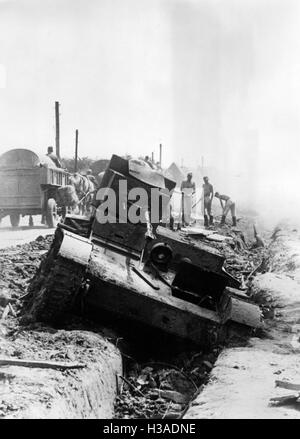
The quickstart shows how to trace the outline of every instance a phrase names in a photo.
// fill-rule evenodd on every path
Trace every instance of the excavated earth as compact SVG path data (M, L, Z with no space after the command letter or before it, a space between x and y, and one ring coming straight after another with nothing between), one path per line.
M204 351L181 344L162 346L159 340L133 339L114 328L105 328L80 316L68 316L62 328L52 328L38 323L27 325L22 320L22 305L26 302L28 285L52 240L52 236L40 237L30 243L0 250L0 358L62 362L67 364L79 363L85 366L80 369L60 369L28 367L18 365L0 366L0 418L171 418L220 416L219 412L214 413L211 408L202 414L200 407L204 411L203 395L210 399L210 390L222 359L245 350L246 338L227 340L226 346L215 345ZM253 241L252 221L240 220L238 229L224 227L217 232L230 236L231 240L218 243L206 242L226 255L226 269L240 280L245 288L249 287L254 276L263 271L269 254L264 248L251 248ZM264 300L261 306L266 316L274 312L273 305ZM223 366L231 379L239 366L234 358L232 367ZM230 383L226 383L220 403L224 409L224 400L230 396ZM250 343L266 343L266 340L251 339ZM222 379L227 375L221 370Z
M62 363L67 366L75 363L85 366L79 369L58 369L34 367L25 367L18 365L0 365L0 418L111 418L115 410L113 406L117 391L116 378L122 371L122 359L119 351L111 341L94 326L90 329L89 322L77 322L71 319L64 329L46 327L38 323L28 326L20 325L20 318L22 301L26 299L26 291L29 281L38 267L42 256L48 248L52 240L52 236L40 237L35 241L27 244L0 250L0 359L36 361Z
M300 418L299 394L300 388L300 287L300 229L290 224L285 223L278 226L270 238L268 249L265 256L264 269L255 276L249 286L249 291L253 298L265 309L265 330L262 338L253 337L242 347L229 346L222 350L212 370L208 384L193 402L185 416L190 419L215 418L248 418L252 419L275 418Z

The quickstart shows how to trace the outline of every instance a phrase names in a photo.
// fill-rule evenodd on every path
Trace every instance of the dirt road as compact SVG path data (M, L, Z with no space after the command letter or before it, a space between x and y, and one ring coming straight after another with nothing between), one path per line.
M16 228L11 227L10 222L8 217L3 219L0 225L0 248L3 248L17 245L27 243L36 239L39 235L45 236L51 234L53 234L55 229L51 229L44 225L40 221L40 215L38 215L33 217L34 222L34 226L30 227L28 225L28 217L22 218L21 217L20 226Z

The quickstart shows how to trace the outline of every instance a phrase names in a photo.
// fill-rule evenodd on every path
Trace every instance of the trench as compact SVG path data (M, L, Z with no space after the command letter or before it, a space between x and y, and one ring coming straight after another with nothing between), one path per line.
M85 317L69 316L63 327L51 328L37 325L28 325L20 324L17 318L10 315L6 324L12 331L2 352L22 358L27 356L27 344L43 346L42 354L37 348L32 350L35 357L48 359L50 351L52 359L77 360L85 361L87 367L79 371L58 371L38 370L33 376L32 372L22 367L7 366L1 369L6 377L13 376L11 380L5 378L3 386L13 399L5 401L6 406L0 407L0 417L37 418L117 418L179 419L185 416L193 402L201 393L208 382L215 363L226 345L212 344L200 349L182 340L159 333L116 322L111 326L111 316L107 315L98 316L94 319ZM27 274L32 275L39 263L41 253L32 256L34 266ZM243 337L225 342L241 346L245 345L247 339ZM233 263L231 267L232 274L236 275L246 268ZM41 238L37 241L43 250L49 244ZM17 354L11 347L10 342L22 348ZM17 247L24 248L25 254L32 250L30 245ZM20 301L17 293L14 305L18 308ZM58 353L53 353L55 343L59 344ZM26 285L19 290L23 295L26 290ZM65 356L66 344L71 353ZM231 252L229 257L234 258L236 253ZM11 287L16 288L16 281Z
M203 390L209 381L215 364L223 350L229 346L242 347L246 345L250 335L243 333L237 337L236 331L230 339L220 343L211 343L200 348L186 341L163 334L154 333L153 328L149 334L140 328L138 332L135 327L131 331L122 327L118 346L122 355L124 379L119 379L119 391L114 404L114 419L134 419L181 419L185 417L193 403Z
M114 417L118 419L130 418L167 419L179 419L183 417L191 403L201 390L202 386L208 381L210 372L220 352L220 346L216 346L205 349L201 349L191 346L181 340L163 340L159 338L151 340L151 345L145 340L134 344L129 342L129 353L123 354L124 374L127 380L122 382L120 392L115 401L115 412Z
M216 345L211 345L201 349L185 340L149 329L135 325L127 326L119 322L110 327L111 316L107 314L100 317L102 324L105 322L106 333L109 334L111 342L116 346L122 357L122 373L117 374L117 393L112 395L114 410L112 417L116 419L136 418L149 419L178 419L182 417L193 400L207 381L211 370L222 348Z

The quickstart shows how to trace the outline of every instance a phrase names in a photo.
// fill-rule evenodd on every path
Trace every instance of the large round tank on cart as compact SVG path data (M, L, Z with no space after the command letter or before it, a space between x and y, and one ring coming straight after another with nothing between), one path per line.
M42 166L53 168L55 168L55 164L48 156L44 155L39 156L34 152L30 150L26 149L13 149L6 152L0 156L0 169L7 170L12 169L16 170L17 169L30 169Z

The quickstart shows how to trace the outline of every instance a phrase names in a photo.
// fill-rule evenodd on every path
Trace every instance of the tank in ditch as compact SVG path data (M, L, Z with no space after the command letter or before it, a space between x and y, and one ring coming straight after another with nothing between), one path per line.
M142 326L190 341L199 345L206 345L225 338L231 328L255 330L262 325L260 309L239 289L239 282L223 269L225 259L218 251L202 242L188 238L179 231L173 231L161 226L161 220L176 183L139 161L129 160L113 155L107 168L95 198L95 211L90 219L69 215L57 227L52 245L31 283L29 289L31 294L26 310L27 315L36 320L54 324L63 320L66 313L81 308L89 315L109 315L114 320ZM157 190L160 195L157 202Z

